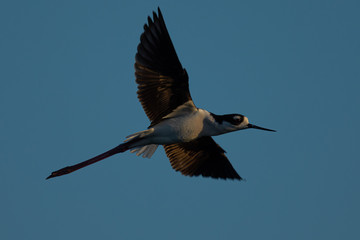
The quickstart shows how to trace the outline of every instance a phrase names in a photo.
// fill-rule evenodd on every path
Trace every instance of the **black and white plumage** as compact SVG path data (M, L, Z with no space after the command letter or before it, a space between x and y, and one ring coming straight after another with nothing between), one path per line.
M179 60L169 35L161 12L158 7L158 15L153 11L153 20L148 16L148 22L144 27L144 31L140 38L136 56L135 70L136 81L138 85L138 98L151 123L148 129L128 136L125 142L114 148L102 154L81 163L61 169L52 173L48 178L64 175L101 160L115 154L129 150L139 155L150 158L156 150L158 145L163 145L172 167L184 175L191 176L200 176L227 179L242 179L235 170L225 155L225 151L213 140L212 136L249 128L255 128L268 131L275 131L250 124L247 118L240 114L217 115L196 107L192 100L189 89L188 75Z

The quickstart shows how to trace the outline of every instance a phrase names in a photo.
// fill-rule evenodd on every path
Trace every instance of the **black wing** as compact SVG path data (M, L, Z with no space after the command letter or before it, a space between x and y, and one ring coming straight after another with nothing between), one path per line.
M201 175L205 177L228 179L234 179L243 180L237 173L225 155L225 151L210 137L203 137L186 143L179 143L167 145L164 145L165 150L167 155L170 160L171 165L176 171L180 171L183 175L190 176L197 176Z
M188 76L186 71L182 66L179 60L167 30L163 17L158 7L158 15L153 11L153 20L148 16L148 24L144 24L144 31L140 39L140 43L137 49L135 68L136 81L138 85L138 89L137 93L139 99L145 112L153 125L161 121L163 117L170 113L177 107L189 101L193 104L192 99L190 95L188 83Z

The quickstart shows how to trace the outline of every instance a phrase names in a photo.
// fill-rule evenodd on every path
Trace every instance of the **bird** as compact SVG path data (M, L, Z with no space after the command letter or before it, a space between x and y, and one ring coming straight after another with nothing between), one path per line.
M57 177L70 173L116 154L128 151L142 157L151 158L158 146L162 145L173 169L180 172L186 176L200 176L220 179L243 180L233 167L226 156L224 151L211 137L235 131L247 129L256 129L274 132L276 131L250 124L247 117L241 114L235 114L217 115L208 111L195 106L189 91L189 79L186 69L182 67L169 34L161 11L158 6L157 13L153 10L153 18L148 16L135 56L135 76L138 89L137 93L138 99L151 123L147 129L127 136L124 142L110 150L83 162L54 171L46 179Z

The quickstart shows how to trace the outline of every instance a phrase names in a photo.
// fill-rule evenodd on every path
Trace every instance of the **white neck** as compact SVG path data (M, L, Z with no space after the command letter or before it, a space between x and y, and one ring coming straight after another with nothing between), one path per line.
M236 130L237 129L230 129L229 126L227 126L226 122L222 122L221 124L215 121L214 117L208 111L201 109L198 110L203 114L204 114L204 123L203 130L201 135L206 136L215 136L223 134Z

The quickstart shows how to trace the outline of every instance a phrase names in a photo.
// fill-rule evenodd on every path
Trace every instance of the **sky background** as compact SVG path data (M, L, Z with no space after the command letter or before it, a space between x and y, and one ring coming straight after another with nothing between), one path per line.
M288 239L360 239L359 135L360 45L360 2L339 0L269 1L149 1L14 1L2 0L0 4L0 174L0 239ZM150 160L127 153L118 155L69 175L49 180L44 179L54 170L86 160L121 143L127 135L147 128L149 122L137 99L133 63L140 35L147 17L160 6L178 55L190 78L190 89L195 105L217 114L242 113L254 124L279 131L275 133L253 130L239 131L214 138L227 151L227 155L236 170L246 181L228 181L197 177L185 177L172 169L161 146Z

